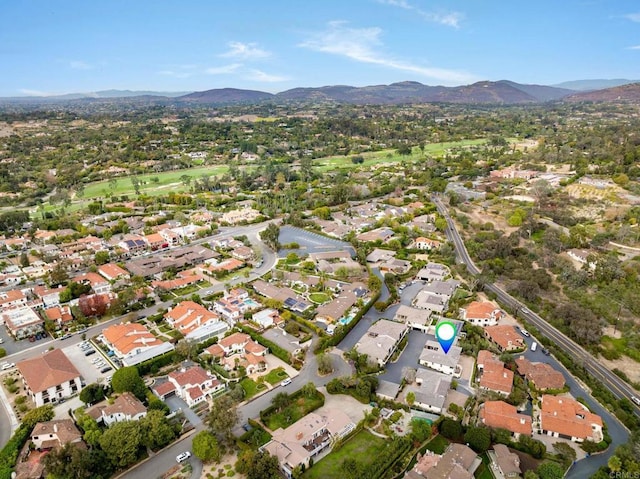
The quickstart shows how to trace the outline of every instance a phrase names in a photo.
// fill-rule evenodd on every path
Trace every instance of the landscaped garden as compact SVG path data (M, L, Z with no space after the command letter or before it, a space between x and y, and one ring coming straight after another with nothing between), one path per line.
M277 384L289 376L282 367L274 369L264 376L265 381L273 385Z
M285 429L309 413L324 405L325 398L323 394L316 390L314 384L310 383L289 396L287 393L280 393L275 396L270 407L260 412L260 416L263 423L269 430L273 431L279 428Z
M379 452L386 447L386 441L382 438L376 436L365 430L361 430L347 441L342 447L323 458L306 471L302 478L307 479L320 479L344 477L343 462L348 459L357 458L358 463L368 466L373 463Z
M243 389L245 393L244 400L249 399L253 397L259 393L267 389L267 385L257 383L250 378L245 378L239 383Z
M315 292L310 294L309 295L309 299L313 302L317 304L322 304L330 300L331 299L329 295L325 293L319 292Z

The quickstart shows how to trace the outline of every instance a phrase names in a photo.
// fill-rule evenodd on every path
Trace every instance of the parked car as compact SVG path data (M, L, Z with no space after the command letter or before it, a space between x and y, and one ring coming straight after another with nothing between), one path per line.
M631 397L632 403L633 401L636 405L640 406L640 398L639 398L635 396L631 396Z
M536 351L537 347L537 342L533 342L531 345L531 351L534 352Z
M70 338L73 335L69 333L68 333L66 334L65 334L58 339L63 340Z
M95 349L90 349L86 351L85 351L84 355L87 356L89 356L96 353Z
M550 355L550 351L546 348L544 346L541 350L543 354L547 355L548 356Z
M530 336L530 333L524 329L521 329L520 331L523 336L528 337Z
M283 386L283 387L288 385L292 382L290 378L287 378L281 382L281 386Z
M112 367L110 366L107 366L103 367L100 371L101 373L105 373L111 371L112 369Z
M191 453L188 451L186 451L176 456L176 460L179 464L180 463L190 458L191 457Z
M15 363L3 363L1 367L2 370L7 370L12 368L15 367Z

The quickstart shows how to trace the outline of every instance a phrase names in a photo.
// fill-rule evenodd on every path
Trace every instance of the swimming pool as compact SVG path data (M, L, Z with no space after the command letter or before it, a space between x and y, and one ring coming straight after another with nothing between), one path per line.
M338 322L342 325L346 325L350 323L353 320L354 316L352 315L350 315L345 318L341 318Z
M249 298L244 300L244 304L249 308L256 308L260 306L259 303L258 303L252 299Z

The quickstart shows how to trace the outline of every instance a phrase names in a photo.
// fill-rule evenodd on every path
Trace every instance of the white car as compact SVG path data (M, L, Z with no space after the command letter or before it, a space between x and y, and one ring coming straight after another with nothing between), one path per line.
M528 337L530 336L530 333L524 329L521 329L520 331L523 336Z
M292 380L289 378L286 379L281 382L281 386L286 386L290 384L291 384Z
M15 363L4 363L1 367L2 370L7 370L12 368L15 367Z
M631 396L631 400L637 405L640 406L640 398L639 398L635 396Z
M191 457L191 453L188 451L186 451L176 456L176 460L179 464L180 463L190 458Z

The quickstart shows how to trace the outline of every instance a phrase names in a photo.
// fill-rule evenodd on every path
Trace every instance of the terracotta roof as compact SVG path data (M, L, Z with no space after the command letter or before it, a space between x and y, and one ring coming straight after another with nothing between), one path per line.
M157 386L154 387L154 390L158 396L164 396L169 393L175 391L175 385L171 382L167 381L167 382L162 383Z
M129 276L129 273L118 265L111 263L106 264L102 265L98 268L98 272L107 279L111 280L116 278L120 276Z
M184 371L175 371L169 374L169 377L173 378L182 388L189 385L199 385L211 379L212 379L202 367L198 366L194 366Z
M567 397L560 397L548 395L542 395L542 404L540 417L542 430L556 432L565 436L586 439L592 438L593 434L592 425L597 425L601 428L603 424L600 416L592 413L583 405L574 399Z
M73 278L73 281L79 283L83 282L87 282L91 285L105 284L107 280L98 274L92 272L88 272L77 276Z
M137 323L122 323L110 326L103 330L103 335L107 341L111 344L113 348L123 355L127 354L136 348L141 348L157 346L163 343L145 328L145 326Z
M223 347L227 348L235 344L242 344L246 343L250 340L250 336L245 333L236 332L220 340L218 344Z
M510 394L512 389L514 375L513 371L506 369L501 361L495 359L485 363L481 378L479 383L482 388L507 394Z
M59 305L55 307L46 309L45 313L48 319L54 321L68 322L74 319L68 306L60 307Z
M215 344L205 349L204 352L216 357L223 357L224 355L224 351L222 347L218 344Z
M489 302L484 302L474 301L468 305L465 309L466 313L466 318L470 318L487 319L491 318L493 313L498 310L495 316L500 317L500 310L493 304Z
M523 347L525 343L522 337L513 326L505 325L497 325L493 326L488 326L484 328L485 334L488 337L503 350L517 349Z
M204 393L200 387L198 386L194 386L192 387L187 389L186 392L191 399L191 400L195 400L204 395Z
M530 434L532 431L532 421L531 417L523 414L519 414L515 406L510 405L503 401L486 401L480 411L480 417L484 424L490 427L505 429L513 433L520 434Z
M185 335L211 320L215 320L219 319L218 315L210 311L203 306L192 301L183 301L166 313L164 317L171 323L174 328L179 330Z
M264 353L264 352L268 349L263 346L258 343L257 343L252 340L250 340L245 346L244 348L247 353L257 354L256 355Z
M40 356L17 363L17 368L33 393L41 392L53 387L74 379L80 377L80 374L61 349L55 349Z
M554 369L551 365L544 363L533 363L523 357L519 357L516 361L518 373L526 377L529 381L533 383L537 389L541 390L554 389L562 389L565 385L565 379L562 373Z

